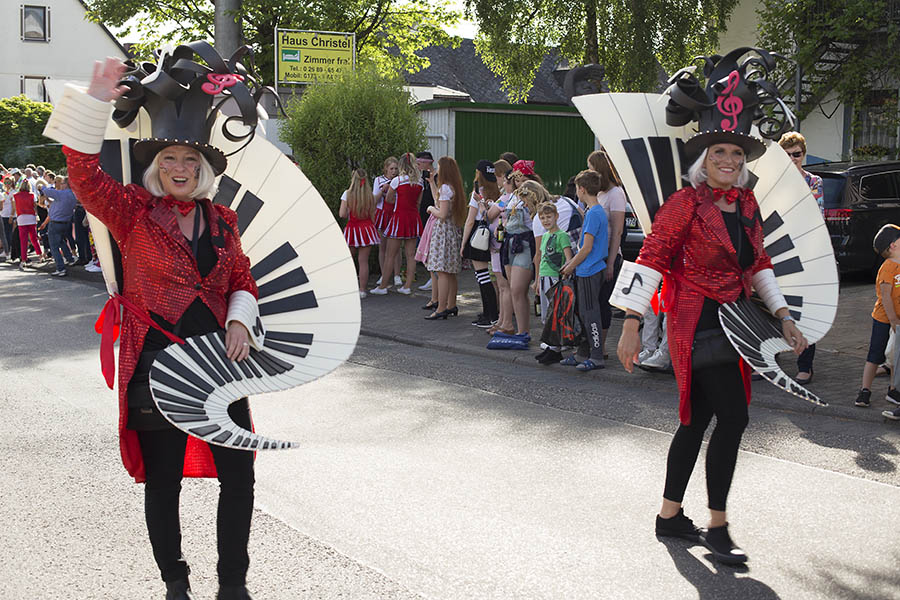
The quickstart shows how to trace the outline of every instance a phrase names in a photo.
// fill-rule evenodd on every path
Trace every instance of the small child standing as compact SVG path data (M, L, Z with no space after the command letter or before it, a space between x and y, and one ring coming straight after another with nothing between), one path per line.
M877 367L885 361L885 349L892 329L900 325L900 268L900 226L889 224L880 229L873 240L873 249L885 259L876 276L876 288L877 298L872 315L872 330L867 358L863 371L862 386L855 401L857 407L866 407L870 405L871 387ZM900 392L896 388L900 380L896 360L900 356L900 352L895 352L895 363L892 375L892 384L886 397L889 402L900 405ZM891 418L900 419L900 408L896 412L885 411L884 416Z
M540 300L542 322L546 322L550 301L547 295L549 289L559 281L561 266L574 258L568 233L559 229L557 222L558 218L558 211L556 205L551 202L545 202L538 206L537 212L541 224L546 231L541 237L541 259L538 279L533 285L534 292ZM542 364L550 364L559 362L562 358L560 347L548 346L534 358Z
M576 300L584 334L590 350L580 349L582 355L589 355L580 363L574 355L566 358L560 364L574 366L580 371L587 371L604 368L603 343L603 295L606 282L604 273L609 246L606 210L598 203L597 195L601 190L601 180L598 173L588 170L580 172L575 181L577 197L588 209L585 215L580 243L580 248L577 254L563 266L561 272L563 276L576 275Z
M365 298L369 273L369 256L371 247L379 244L380 236L372 220L376 210L375 200L366 182L366 172L362 169L355 169L352 174L350 188L343 193L339 209L339 217L349 219L344 230L344 236L352 255L358 255L358 272L359 294L360 298Z

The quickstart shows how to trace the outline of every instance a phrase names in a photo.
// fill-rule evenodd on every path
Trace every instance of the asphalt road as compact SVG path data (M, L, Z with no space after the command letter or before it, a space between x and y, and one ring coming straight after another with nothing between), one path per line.
M729 507L733 535L752 557L748 569L715 566L703 547L655 540L652 527L664 476L665 451L675 428L675 399L646 387L607 384L567 374L363 337L351 361L331 375L298 390L253 399L257 431L300 443L300 449L257 457L257 508L251 540L250 588L260 598L900 598L900 550L894 509L900 502L900 429L893 424L839 419L798 404L796 411L751 407L751 424L744 439ZM115 399L100 377L93 322L106 295L99 287L3 267L0 271L3 322L0 328L0 407L7 420L0 442L5 458L0 474L0 518L5 527L0 553L0 598L162 598L143 523L141 487L133 484L120 464L115 429ZM200 599L215 596L215 481L188 481L183 489L182 515L185 553L193 568L192 581ZM700 460L686 498L687 514L703 522L705 491Z

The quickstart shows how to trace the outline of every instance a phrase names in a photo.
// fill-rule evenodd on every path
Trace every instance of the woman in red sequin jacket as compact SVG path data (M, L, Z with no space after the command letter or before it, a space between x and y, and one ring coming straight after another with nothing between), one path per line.
M210 445L176 429L161 417L149 393L149 370L156 353L172 342L160 329L185 337L226 328L226 353L231 360L244 360L253 341L245 324L232 318L231 304L237 298L256 305L257 287L250 273L250 262L241 250L235 211L209 201L215 190L215 174L208 160L194 147L173 144L158 152L144 175L143 186L121 184L100 169L99 155L64 147L71 186L86 209L106 225L121 250L123 273L122 294L134 307L123 311L119 360L120 448L125 467L137 482L145 481L145 510L153 553L168 589L167 598L191 599L187 565L180 548L179 497L182 477L218 477L221 485L218 512L220 598L249 598L244 587L249 560L247 548L253 504L253 453ZM96 72L87 95L79 101L89 110L112 110L108 103L120 94L121 64L107 62L102 72ZM241 427L252 428L246 398L229 406L231 416ZM148 327L146 315L160 327Z
M721 562L745 562L746 556L731 540L727 531L726 504L742 434L748 422L749 367L737 358L733 363L701 369L691 369L692 347L697 331L719 329L718 306L750 295L751 285L760 274L768 277L777 290L770 260L763 246L763 231L753 190L743 188L749 178L743 147L729 142L710 145L688 172L693 184L674 193L656 212L651 232L645 240L635 268L647 279L659 274L666 274L664 299L669 316L667 331L679 392L680 425L669 449L664 497L656 526L657 534L703 541ZM716 425L709 442L706 461L710 516L708 532L696 528L680 507L707 427L715 414ZM628 309L617 354L629 373L641 348L638 329L641 312ZM784 335L797 353L804 349L807 342L791 320L783 320ZM790 319L786 305L776 310L778 317Z

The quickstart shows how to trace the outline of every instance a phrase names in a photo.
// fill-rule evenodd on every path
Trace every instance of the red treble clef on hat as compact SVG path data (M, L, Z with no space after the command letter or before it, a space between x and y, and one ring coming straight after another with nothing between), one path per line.
M721 95L717 98L717 106L720 112L726 116L731 117L731 121L724 119L721 122L721 127L727 131L733 131L737 125L737 117L742 111L744 106L741 98L734 96L733 92L738 86L740 82L740 76L737 70L730 72L728 77L727 84Z
M238 74L223 74L209 73L207 76L208 82L203 83L201 87L202 91L210 95L216 95L220 93L226 88L231 87L239 81L243 81L244 77Z

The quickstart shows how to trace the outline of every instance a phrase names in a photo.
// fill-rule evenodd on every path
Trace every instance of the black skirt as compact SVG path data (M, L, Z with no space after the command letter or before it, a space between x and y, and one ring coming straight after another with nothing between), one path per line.
M487 263L491 263L491 257L490 250L481 250L472 247L470 242L472 237L479 227L481 221L476 220L469 235L464 243L462 257L475 261Z

